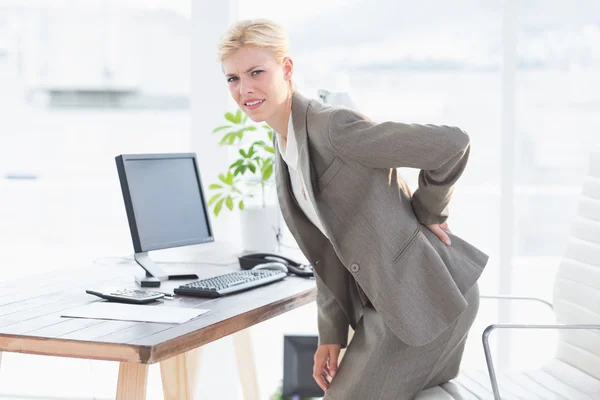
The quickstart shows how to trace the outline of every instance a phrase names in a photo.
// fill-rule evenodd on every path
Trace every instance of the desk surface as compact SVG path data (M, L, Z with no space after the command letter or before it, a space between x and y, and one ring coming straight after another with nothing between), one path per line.
M96 297L86 294L85 289L135 288L134 275L144 271L134 264L96 265L76 270L53 272L13 281L0 282L0 351L4 351L149 364L159 362L236 332L313 301L316 297L315 279L288 277L279 282L237 294L216 299L176 296L174 300L166 300L154 307L184 307L209 309L208 313L182 324L166 324L71 318L62 318L61 313L66 310L100 300ZM169 273L195 273L202 278L237 270L239 266L217 266L185 264L160 266ZM188 280L163 282L159 290L169 291Z

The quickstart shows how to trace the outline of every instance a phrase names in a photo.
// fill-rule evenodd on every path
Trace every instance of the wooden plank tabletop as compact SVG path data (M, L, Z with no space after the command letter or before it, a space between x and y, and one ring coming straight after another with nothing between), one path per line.
M207 313L183 324L167 324L60 317L64 311L103 299L85 293L86 289L107 290L121 288L135 288L134 275L144 271L132 262L115 265L95 265L75 270L52 272L17 280L0 282L0 351L4 351L149 364L161 361L195 348L256 324L315 300L316 288L314 280L290 276L279 282L244 292L216 299L210 299L176 295L173 300L163 300L144 307L180 307L210 309ZM202 278L239 270L239 265L223 266L169 263L160 266L169 273L195 273ZM157 290L170 292L179 285L190 281L167 281Z

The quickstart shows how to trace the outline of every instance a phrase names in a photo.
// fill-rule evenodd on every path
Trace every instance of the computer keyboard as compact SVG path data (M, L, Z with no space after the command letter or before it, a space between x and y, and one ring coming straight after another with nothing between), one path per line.
M203 297L218 297L239 292L272 283L281 280L287 276L285 272L273 270L244 270L225 274L192 282L178 287L173 290L175 294Z

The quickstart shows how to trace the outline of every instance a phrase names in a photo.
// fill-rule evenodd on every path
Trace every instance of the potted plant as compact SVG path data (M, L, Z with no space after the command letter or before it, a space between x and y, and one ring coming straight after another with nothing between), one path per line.
M281 380L280 383L277 388L275 392L270 396L269 400L315 400L315 398L311 397L304 397L294 396L296 397L283 396L282 392L283 390L283 384Z
M228 167L227 171L218 175L219 182L210 184L209 189L211 193L208 204L216 217L225 209L233 210L238 207L241 211L242 244L245 251L259 251L272 252L277 249L278 227L278 209L276 204L272 204L268 201L270 193L274 185L273 169L274 165L274 149L272 145L275 132L267 124L257 125L249 122L247 117L239 108L235 113L229 112L223 114L227 123L214 129L213 133L221 135L219 145L235 147L239 157Z

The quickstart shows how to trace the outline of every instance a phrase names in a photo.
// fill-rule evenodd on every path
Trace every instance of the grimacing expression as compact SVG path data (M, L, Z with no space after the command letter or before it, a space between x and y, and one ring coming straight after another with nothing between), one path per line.
M279 108L286 100L289 94L292 71L292 64L290 59L286 58L283 63L278 62L270 50L251 46L244 46L234 52L222 61L222 68L225 75L230 93L232 97L243 111L255 122L262 122L267 120L275 114Z

